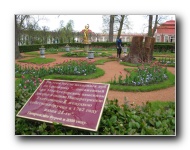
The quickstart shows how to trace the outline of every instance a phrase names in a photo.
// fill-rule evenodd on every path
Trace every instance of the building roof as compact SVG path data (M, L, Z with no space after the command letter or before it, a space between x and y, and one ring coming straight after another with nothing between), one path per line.
M175 20L170 20L168 21L167 21L161 25L174 25L175 27Z
M160 34L158 33L163 34L175 34L175 20L169 20L159 26L157 28L157 33Z

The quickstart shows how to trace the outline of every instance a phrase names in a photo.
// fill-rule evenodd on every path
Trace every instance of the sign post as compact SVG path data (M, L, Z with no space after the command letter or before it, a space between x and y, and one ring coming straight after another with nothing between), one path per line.
M43 81L19 112L18 111L17 117L20 117L40 121L51 123L55 122L63 124L65 126L87 130L93 131L97 131L101 117L108 92L110 84L80 82L60 80L43 80Z

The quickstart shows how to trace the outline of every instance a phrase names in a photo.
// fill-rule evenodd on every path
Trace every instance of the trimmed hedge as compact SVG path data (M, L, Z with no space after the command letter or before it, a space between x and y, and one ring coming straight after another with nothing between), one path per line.
M175 52L175 43L155 43L154 47L154 51L157 52L164 52L168 51Z
M160 43L155 43L154 47L154 51L162 52L165 51L163 52L170 50L168 51L174 52L175 50L175 43L164 43L158 42ZM38 44L40 45L27 45L19 46L19 49L21 53L26 52L36 51L39 50L39 49L42 45L43 44ZM114 47L115 49L116 45L115 42L92 42L90 46L93 47L98 47L105 48ZM49 48L55 48L57 49L61 47L64 48L68 43L64 43L60 44L45 44L43 45L46 49ZM84 48L84 45L86 44L78 43L69 43L69 45L69 46L73 47L77 47ZM123 42L123 45L131 46L129 45L132 43L128 42Z

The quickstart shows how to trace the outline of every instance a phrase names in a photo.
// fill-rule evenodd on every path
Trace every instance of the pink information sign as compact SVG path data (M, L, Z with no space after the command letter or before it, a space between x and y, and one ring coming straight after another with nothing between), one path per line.
M60 123L66 126L77 128L94 131L97 131L104 106L110 85L108 84L93 83L81 82L76 82L61 80L44 80L22 108L17 115L19 117L36 120L51 123L55 122Z

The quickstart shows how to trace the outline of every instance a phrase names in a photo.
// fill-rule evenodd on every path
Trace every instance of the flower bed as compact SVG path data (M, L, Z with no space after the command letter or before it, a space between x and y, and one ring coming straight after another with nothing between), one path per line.
M169 78L168 77L166 74L167 72L167 68L161 68L161 66L154 65L150 66L146 66L146 68L144 65L140 66L139 65L138 69L127 70L131 73L130 74L128 77L127 74L125 79L122 79L122 74L120 71L120 76L119 76L117 81L115 77L114 80L110 83L125 85L132 86L130 85L137 86L141 86L145 85L156 84L161 82Z
M27 74L32 75L36 77L41 77L52 74L69 75L86 75L94 73L96 71L96 67L94 63L93 62L89 62L81 60L77 60L79 61L67 61L63 63L53 67L46 67L42 66L41 68L37 68L31 67L26 66L22 67L18 65L16 65L15 69L16 77L20 77L21 74Z
M123 77L121 71L117 80L115 76L110 82L111 86L110 85L110 90L123 91L141 92L152 91L167 88L172 86L175 85L175 75L174 75L168 71L166 67L164 68L161 66L154 64L155 65L139 66L138 68L128 69L124 69L131 75L126 75L126 76L123 80Z
M53 67L51 67L48 65L43 65L40 67L30 67L26 65L22 67L22 66L16 64L15 69L15 75L17 79L16 82L16 90L17 88L25 90L29 90L29 92L33 92L38 86L42 79L56 79L75 80L83 80L87 79L96 78L100 76L104 75L105 72L101 69L96 67L93 61L88 61L88 62L83 60L80 60L76 61L64 61L64 62Z
M158 62L164 65L171 66L171 67L175 67L175 59L174 58L170 58L162 57L163 58L158 58Z
M85 52L69 52L62 55L64 57L86 57L89 55ZM95 50L94 55L96 57L106 57L111 56L113 55L106 52L96 52Z

